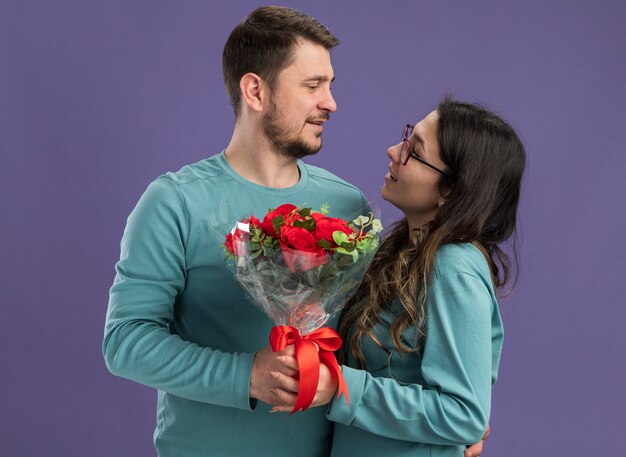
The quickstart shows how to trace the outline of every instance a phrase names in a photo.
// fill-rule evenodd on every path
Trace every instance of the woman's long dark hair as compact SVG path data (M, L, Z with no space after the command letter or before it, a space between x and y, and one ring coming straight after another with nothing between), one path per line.
M346 343L341 358L345 363L349 350L361 368L366 366L360 343L363 336L367 335L383 347L371 330L379 320L380 313L397 298L404 308L392 324L390 331L394 346L401 352L414 352L420 349L426 334L425 302L438 248L447 243L474 243L484 253L490 268L495 288L499 288L506 284L512 276L517 277L518 263L514 236L511 256L500 247L515 233L517 210L525 161L524 147L512 127L497 115L478 105L445 98L438 106L437 136L442 160L451 172L451 177L441 176L438 186L446 201L429 224L410 234L406 218L397 222L381 245L356 295L348 303L339 322L339 332ZM416 328L416 340L409 342L401 338L408 328Z

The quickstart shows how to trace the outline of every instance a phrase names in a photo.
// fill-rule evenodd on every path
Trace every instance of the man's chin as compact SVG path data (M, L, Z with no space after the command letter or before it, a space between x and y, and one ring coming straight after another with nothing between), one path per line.
M284 155L293 158L300 159L309 156L314 155L320 151L322 146L321 138L318 145L313 145L300 142L290 144L284 151Z

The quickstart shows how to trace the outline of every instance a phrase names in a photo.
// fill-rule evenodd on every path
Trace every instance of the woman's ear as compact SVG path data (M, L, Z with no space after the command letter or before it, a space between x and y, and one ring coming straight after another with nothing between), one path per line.
M438 203L439 208L440 207L444 205L448 197L449 197L453 190L451 186L447 186L443 187L440 186L439 189L440 199Z
M266 86L262 78L254 73L247 73L240 79L240 87L243 102L252 110L256 112L260 112L263 110L264 100L267 91Z

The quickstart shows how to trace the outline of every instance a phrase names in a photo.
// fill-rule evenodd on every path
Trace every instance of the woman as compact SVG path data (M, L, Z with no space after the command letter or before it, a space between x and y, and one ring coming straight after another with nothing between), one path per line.
M510 259L500 246L514 234L521 181L525 163L525 150L513 129L496 115L476 105L445 99L438 108L413 127L406 125L401 143L389 148L387 152L391 160L382 191L383 198L399 208L406 216L393 227L382 244L357 294L347 305L340 320L339 332L344 340L342 371L349 390L350 403L335 397L336 385L328 375L321 382L313 405L329 404L327 418L336 422L332 456L463 456L466 445L480 440L488 424L492 385L496 379L502 344L503 332L495 290L503 286L511 276ZM298 382L283 377L285 390L278 393L291 404ZM285 364L293 368L297 366L293 358L284 356Z

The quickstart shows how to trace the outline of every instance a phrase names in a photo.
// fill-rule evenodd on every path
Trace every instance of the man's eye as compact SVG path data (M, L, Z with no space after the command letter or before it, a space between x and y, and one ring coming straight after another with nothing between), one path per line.
M320 86L316 85L308 85L308 87L307 85L308 89L313 90L315 90Z

